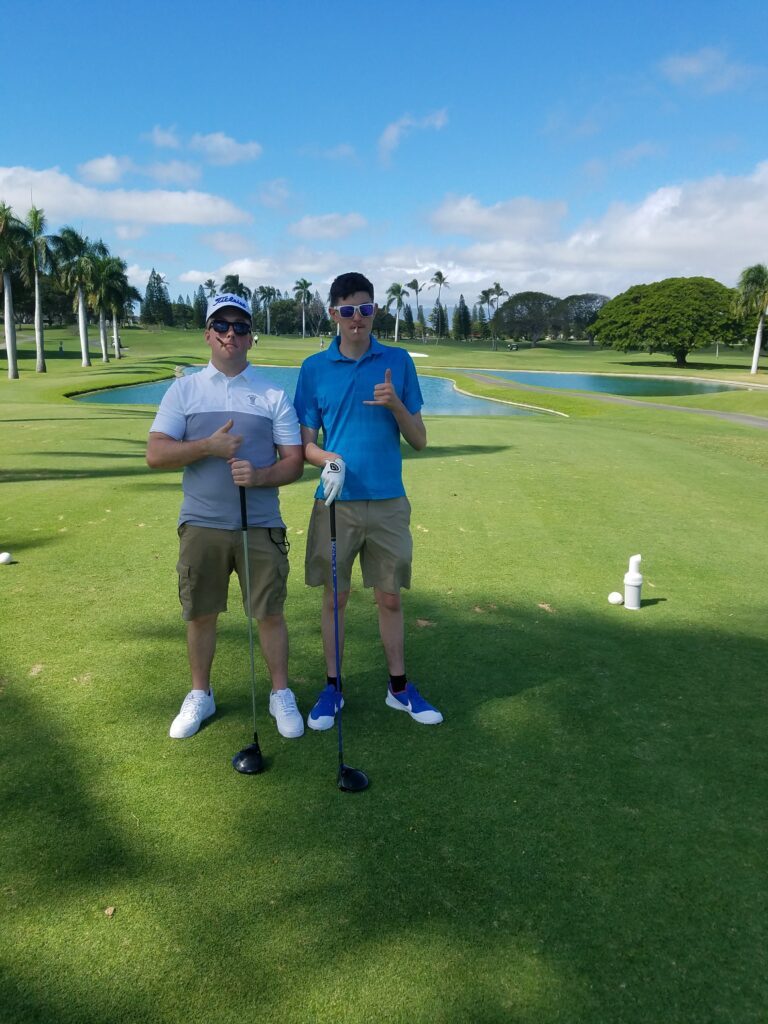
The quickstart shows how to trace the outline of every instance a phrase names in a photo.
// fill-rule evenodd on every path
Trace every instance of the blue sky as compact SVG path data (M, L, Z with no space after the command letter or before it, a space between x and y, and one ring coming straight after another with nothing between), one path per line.
M560 296L588 291L614 295L635 283L701 273L733 286L743 266L768 260L768 60L765 44L768 16L763 2L604 2L519 5L492 1L409 3L244 3L233 13L199 3L5 2L2 17L5 54L0 66L4 110L0 146L0 197L23 216L32 200L46 211L52 231L70 223L128 261L132 281L142 292L152 266L165 275L172 296L191 294L203 280L237 272L249 287L267 283L284 289L306 276L324 297L334 275L351 269L366 272L382 295L391 282L426 281L440 268L450 281L449 304L462 292L470 303L495 280L510 292L534 288Z

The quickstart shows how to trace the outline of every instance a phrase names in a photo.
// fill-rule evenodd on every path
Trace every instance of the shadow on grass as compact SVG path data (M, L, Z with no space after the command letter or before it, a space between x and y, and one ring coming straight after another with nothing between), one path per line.
M236 776L228 760L250 737L247 659L241 621L223 630L217 661L224 705L233 709L188 742L169 742L166 731L180 695L168 687L168 663L183 641L180 627L166 651L164 623L153 622L146 644L156 662L141 662L141 609L116 617L114 662L130 661L134 681L67 703L37 680L8 679L3 697L1 767L5 891L10 910L0 1001L14 1021L190 1020L212 998L217 1021L234 1022L256 1004L263 1019L317 1022L376 1019L385 992L388 1020L478 1022L715 1020L757 1021L764 1005L760 909L764 878L764 804L755 754L764 749L764 725L754 708L764 684L768 642L723 630L672 629L645 616L552 613L427 595L407 598L409 661L426 694L447 716L443 726L428 729L384 707L384 677L373 610L365 600L348 609L345 732L348 761L371 774L370 791L346 796L335 789L335 731L288 742L276 737L261 694L258 710L271 769L255 779ZM297 651L305 658L313 630L301 627ZM94 732L82 725L89 700L96 711ZM103 903L119 902L116 919L105 921ZM297 688L305 711L316 688ZM333 942L333 971L314 969L327 960ZM319 640L313 638L312 663L320 663ZM204 948L206 971L193 970ZM112 679L115 662L100 669Z

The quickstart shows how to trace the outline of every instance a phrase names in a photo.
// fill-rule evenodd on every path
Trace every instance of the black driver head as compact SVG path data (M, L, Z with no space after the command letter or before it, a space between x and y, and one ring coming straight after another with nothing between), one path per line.
M262 772L264 768L262 754L258 742L255 742L240 751L232 758L232 764L236 771L243 774L258 774Z
M350 767L342 763L339 768L337 783L339 789L346 792L356 792L364 790L369 786L369 780L366 774L361 770Z

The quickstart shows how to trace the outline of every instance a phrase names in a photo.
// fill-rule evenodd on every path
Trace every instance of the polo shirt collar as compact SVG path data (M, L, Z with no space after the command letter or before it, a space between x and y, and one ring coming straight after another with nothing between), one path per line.
M220 380L236 382L246 382L246 379L251 370L251 365L249 362L243 371L234 377L229 377L215 367L210 360L207 365L201 372L202 375L212 380Z
M327 358L333 361L352 362L359 362L369 358L373 358L381 355L385 353L386 349L371 333L369 347L358 360L353 360L341 353L340 348L340 335L335 336L327 351Z

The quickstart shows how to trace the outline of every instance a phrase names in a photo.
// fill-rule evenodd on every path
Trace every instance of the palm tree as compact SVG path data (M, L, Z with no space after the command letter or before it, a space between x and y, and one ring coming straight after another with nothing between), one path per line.
M483 290L478 296L478 302L486 306L488 323L489 321L490 323L491 315L492 289L488 288Z
M109 253L103 242L92 243L87 237L83 236L72 227L68 226L63 228L54 241L54 250L63 286L69 291L74 293L74 305L77 310L83 368L91 366L89 351L86 294L92 285L95 260Z
M206 291L207 296L210 298L216 295L217 291L217 286L215 281L211 277L204 282L203 286Z
M404 303L404 299L410 294L401 283L392 283L387 292L387 302L386 307L389 311L389 306L394 302L396 306L396 316L394 341L398 341L399 324L400 314Z
M741 273L737 287L737 296L735 302L735 311L740 315L745 317L757 315L758 319L750 374L757 374L766 312L768 312L768 267L764 264L757 264L746 268Z
M499 282L494 282L493 286L489 290L492 300L495 299L495 310L498 312L500 300L502 296L509 296L509 292L502 288ZM497 348L497 339L496 332L493 326L493 322L491 319L492 329L492 348L495 352Z
M302 319L302 337L306 338L306 307L311 299L311 294L310 289L313 284L305 279L298 279L294 286L293 291L297 300L301 303Z
M13 214L11 207L4 202L0 202L0 269L2 273L4 297L4 321L6 352L8 363L8 379L19 379L17 360L17 345L12 292L11 271L19 264L22 248L21 236L22 224Z
M439 269L433 276L429 285L430 290L433 286L438 286L438 293L437 304L440 305L440 299L442 287L450 287L446 277ZM438 324L442 323L442 321L438 316ZM436 338L436 343L440 339Z
M240 281L239 275L235 274L226 276L222 285L222 292L229 293L242 297L247 301L251 301L252 291Z
M99 322L99 336L103 362L108 363L109 359L106 326L106 312L109 302L109 276L115 272L113 264L116 258L109 255L94 258L91 279L87 297L89 305L98 312Z
M416 320L418 323L418 316L420 307L419 304L419 293L425 286L419 284L418 280L415 278L406 283L406 287L415 293L416 301Z
M21 269L25 284L34 286L35 304L34 318L36 347L36 372L42 373L46 372L44 345L43 314L40 293L40 274L50 272L53 268L53 251L50 236L45 235L46 223L44 211L32 205L22 226L22 240L24 248Z
M106 269L104 295L105 304L111 309L112 318L114 355L117 360L121 358L119 331L119 320L125 315L126 307L134 302L140 302L142 298L141 293L129 283L127 276L127 265L124 260L117 257L110 257L107 261L108 265Z
M269 336L271 332L271 324L270 311L271 303L277 298L277 290L274 286L262 285L257 288L257 295L265 312L266 320L266 332Z

